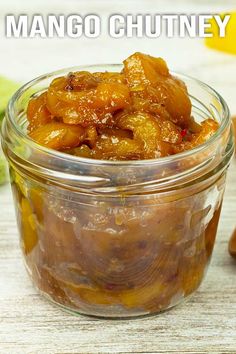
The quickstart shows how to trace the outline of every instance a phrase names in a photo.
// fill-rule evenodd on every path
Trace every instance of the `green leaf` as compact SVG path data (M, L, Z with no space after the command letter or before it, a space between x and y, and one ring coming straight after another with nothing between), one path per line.
M8 102L11 97L16 91L20 86L19 84L8 79L0 76L0 118L1 116L0 121L2 117L6 108Z
M0 76L0 129L2 120L4 117L6 107L8 102L11 97L20 86L19 84ZM0 147L0 185L6 182L7 178L7 164Z
M7 178L7 164L5 158L2 158L0 155L0 185L6 182Z
M1 112L0 113L0 126L1 128L1 123L4 117L4 113L6 112L3 111Z

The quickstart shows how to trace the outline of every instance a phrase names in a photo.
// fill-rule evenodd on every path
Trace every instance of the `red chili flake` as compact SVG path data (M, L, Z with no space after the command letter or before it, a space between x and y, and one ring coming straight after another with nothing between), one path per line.
M187 134L187 129L183 129L181 132L181 135L183 139Z

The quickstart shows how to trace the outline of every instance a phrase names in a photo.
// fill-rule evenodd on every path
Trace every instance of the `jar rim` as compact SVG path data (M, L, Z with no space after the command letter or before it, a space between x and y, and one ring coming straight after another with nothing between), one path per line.
M119 166L119 167L160 165L164 163L170 163L191 157L198 153L203 152L213 143L215 143L217 139L221 137L223 133L230 125L230 112L227 104L221 95L209 85L193 77L176 72L171 71L171 74L179 77L184 80L192 80L209 92L219 101L222 107L223 114L221 123L217 131L204 143L190 150L189 150L169 156L143 160L104 160L75 156L62 152L48 148L37 143L26 134L22 130L14 118L14 106L16 101L19 100L23 93L41 81L50 77L60 75L71 72L86 69L100 68L104 69L108 67L116 68L120 68L121 64L94 64L88 65L75 66L54 71L40 76L26 83L19 89L16 92L9 101L6 111L6 119L10 124L16 134L22 138L24 142L40 152L44 153L53 158L62 158L74 163L84 163L88 165L105 166Z

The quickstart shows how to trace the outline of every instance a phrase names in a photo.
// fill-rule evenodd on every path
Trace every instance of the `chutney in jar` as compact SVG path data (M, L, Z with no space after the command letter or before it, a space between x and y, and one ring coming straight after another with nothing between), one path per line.
M29 101L27 116L29 122L28 131L30 137L38 143L47 147L72 154L97 159L120 160L136 160L157 158L167 156L191 149L207 141L218 130L218 123L210 117L199 124L194 119L191 115L191 102L184 82L171 74L164 60L140 53L135 53L124 61L124 69L120 72L98 72L92 73L85 71L73 72L53 80L47 91Z
M20 116L19 123L26 147L23 151L17 147L19 130L14 140L6 121L4 133L6 137L4 150L9 160L12 179L12 186L21 238L21 245L27 269L33 282L41 293L64 308L78 313L106 317L129 317L157 313L173 306L193 293L201 283L210 260L215 240L222 202L227 168L233 152L229 118L221 97L208 87L192 79L172 74L163 59L136 53L124 61L124 67L106 67L104 71L97 67L49 75L29 84L25 91L35 89L35 94L29 99L22 99L12 108L15 117ZM218 115L206 108L215 105ZM198 99L198 92L204 103Z

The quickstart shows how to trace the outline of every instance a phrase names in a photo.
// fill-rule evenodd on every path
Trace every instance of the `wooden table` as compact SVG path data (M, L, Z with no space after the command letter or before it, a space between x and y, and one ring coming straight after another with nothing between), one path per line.
M0 186L0 354L77 353L85 354L110 353L236 353L236 262L231 259L227 252L228 239L236 223L236 165L235 160L229 173L225 198L216 244L209 272L202 286L190 300L170 311L154 317L132 320L101 320L80 316L76 317L62 311L39 296L31 284L25 271L19 248L17 230L9 185ZM7 40L0 36L1 60L0 73L25 81L39 74L59 67L96 62L117 62L135 50L140 50L167 58L172 68L186 72L209 83L222 93L229 104L231 111L236 113L236 58L205 49L201 40L180 39L167 40L161 37L158 41L148 40L113 40L104 35L96 41L82 39L81 41L66 40ZM58 13L83 11L97 13L103 16L117 12L130 13L164 12L192 12L196 11L204 13L232 7L234 1L214 1L214 6L202 1L176 1L175 6L171 0L154 2L149 0L136 2L130 0L118 2L104 1L77 1L73 0L43 1L36 0L28 4L14 0L9 7L8 2L0 3L0 25L2 27L5 13L13 12L20 13L29 12L50 13L55 12L55 4Z

